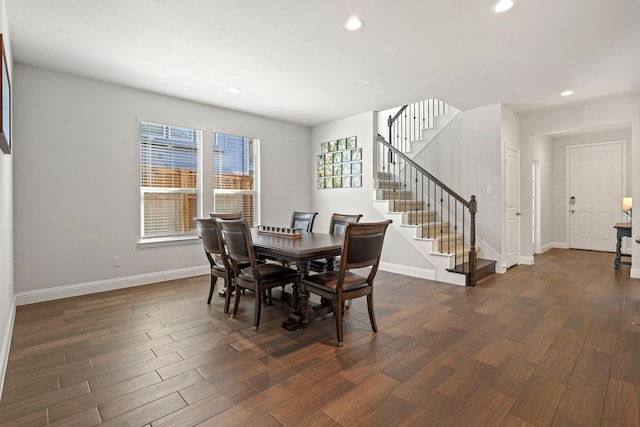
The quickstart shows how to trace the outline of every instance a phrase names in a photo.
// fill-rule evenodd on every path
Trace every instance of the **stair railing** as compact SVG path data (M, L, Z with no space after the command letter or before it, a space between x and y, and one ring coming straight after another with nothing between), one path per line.
M476 286L476 245L475 218L477 210L477 201L473 194L468 202L412 160L400 150L389 143L382 136L378 134L377 159L377 170L385 174L385 179L379 180L378 190L388 195L387 199L394 204L394 211L402 211L408 216L407 223L419 226L419 237L424 238L438 239L438 252L452 254L454 258L454 267L450 271L468 270L466 286ZM468 242L469 247L467 263L465 261L465 246Z
M388 142L402 152L407 152L410 148L410 143L422 139L422 131L428 129L435 127L435 117L450 112L450 106L444 102L437 99L430 99L405 105L393 116L389 116L387 122L389 130L389 135Z

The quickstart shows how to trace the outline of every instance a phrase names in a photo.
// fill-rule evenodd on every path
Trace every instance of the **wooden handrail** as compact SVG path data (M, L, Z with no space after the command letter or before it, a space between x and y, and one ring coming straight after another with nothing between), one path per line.
M465 266L465 241L469 241L468 262L468 272L466 279L466 286L476 286L476 224L477 202L474 194L468 201L461 196L379 135L378 136L378 169L389 174L388 178L394 179L378 189L388 194L393 206L391 210L406 212L410 223L420 226L420 237L424 237L438 239L438 250L442 253L448 253L454 255L454 266ZM431 211L432 204L441 208L436 211ZM458 262L459 252L462 253L462 262ZM435 218L439 211L440 221ZM467 217L469 221L468 232L466 223ZM464 215L468 210L469 216ZM462 229L459 234L459 225Z

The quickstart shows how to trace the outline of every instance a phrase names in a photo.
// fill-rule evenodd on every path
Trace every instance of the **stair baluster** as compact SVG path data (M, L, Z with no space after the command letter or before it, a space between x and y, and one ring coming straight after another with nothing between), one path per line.
M378 187L382 194L389 195L390 210L404 212L408 217L407 222L420 227L420 238L437 239L438 252L452 255L455 266L448 271L467 271L466 286L475 286L476 280L475 216L477 211L477 203L474 195L467 201L430 174L406 155L379 135L377 152L379 164L377 169L383 172L385 179ZM468 209L469 215L464 215Z

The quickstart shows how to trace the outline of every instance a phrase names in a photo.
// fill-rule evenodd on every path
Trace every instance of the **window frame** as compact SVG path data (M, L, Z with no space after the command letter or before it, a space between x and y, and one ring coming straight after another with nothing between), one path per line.
M211 156L213 172L210 182L212 187L210 193L213 198L213 208L215 212L227 212L224 210L220 211L216 206L216 195L249 195L253 196L253 224L249 223L254 226L260 224L261 210L261 157L260 152L261 148L262 138L243 136L236 133L225 132L212 129L211 142ZM215 181L217 173L216 166L216 159L217 153L221 150L216 150L216 139L217 135L223 135L248 140L247 143L251 146L248 150L254 157L248 162L253 164L253 190L241 189L232 189L216 188L216 183Z
M253 195L254 226L260 224L261 210L261 157L260 150L263 139L258 137L239 136L245 133L226 132L212 128L208 129L200 126L164 120L149 119L137 117L138 125L137 129L139 164L138 176L139 180L139 214L138 247L143 248L199 243L199 239L195 228L193 234L189 233L172 235L143 237L145 222L144 194L151 190L156 194L196 194L196 206L194 216L202 217L216 211L216 194ZM143 123L169 127L186 128L200 133L200 139L197 144L196 151L196 167L197 175L195 188L149 187L143 187L143 174L142 127ZM251 151L253 156L253 176L254 190L232 189L215 189L215 142L216 134L222 134L248 139L250 144L254 144Z
M142 247L166 245L197 241L198 237L195 225L191 232L177 233L162 235L153 235L145 236L145 194L172 194L195 195L196 208L194 213L200 212L202 208L202 164L201 159L205 136L205 130L201 127L160 120L153 120L138 118L139 179L140 223L139 221L138 245ZM151 161L144 163L143 129L145 125L158 126L163 127L161 136L170 141L173 128L187 129L194 134L195 144L195 169L196 174L195 181L196 187L178 187L144 186L143 167L152 167Z

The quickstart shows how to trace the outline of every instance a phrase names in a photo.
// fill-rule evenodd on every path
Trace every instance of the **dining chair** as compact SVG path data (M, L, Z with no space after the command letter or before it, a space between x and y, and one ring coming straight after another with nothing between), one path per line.
M346 227L343 244L341 264L339 270L330 271L305 277L301 280L303 292L309 292L318 295L325 300L333 301L337 335L337 346L343 346L343 329L342 324L344 312L344 301L364 296L367 296L367 305L371 327L374 332L378 331L374 313L373 300L373 284L378 268L384 239L387 228L392 220L382 222L348 223ZM350 269L371 267L367 275L350 272Z
M363 214L344 214L332 213L329 229L329 234L345 236L344 235L347 225L351 222L359 222ZM319 259L310 261L309 270L320 273L326 271L328 263L326 259ZM337 268L337 260L335 265Z
M315 218L318 213L316 212L299 212L295 211L297 212L293 212L291 220L291 228L302 229L302 231L311 232L313 231L313 226Z
M245 220L222 220L218 220L228 250L229 258L235 274L236 296L232 317L236 318L241 296L240 288L247 289L254 291L255 299L253 330L257 331L259 326L263 295L265 290L291 283L299 286L300 280L300 272L277 263L259 263L255 254L250 230ZM248 267L241 266L248 263Z
M211 278L210 289L207 304L211 303L212 298L215 286L218 278L224 279L226 290L223 292L219 290L219 294L225 297L224 312L229 312L230 300L230 296L233 290L233 279L234 273L228 258L225 246L217 223L215 218L232 219L242 219L242 213L210 213L210 218L194 218L198 227L199 235L202 240L206 256L210 264L210 272Z
M301 229L302 231L311 232L313 231L313 226L315 218L318 213L316 212L300 212L294 211L292 215L290 228L295 229ZM284 266L290 267L293 265L287 261L281 261ZM271 302L271 292L269 291L268 297ZM284 286L283 289L284 292Z

